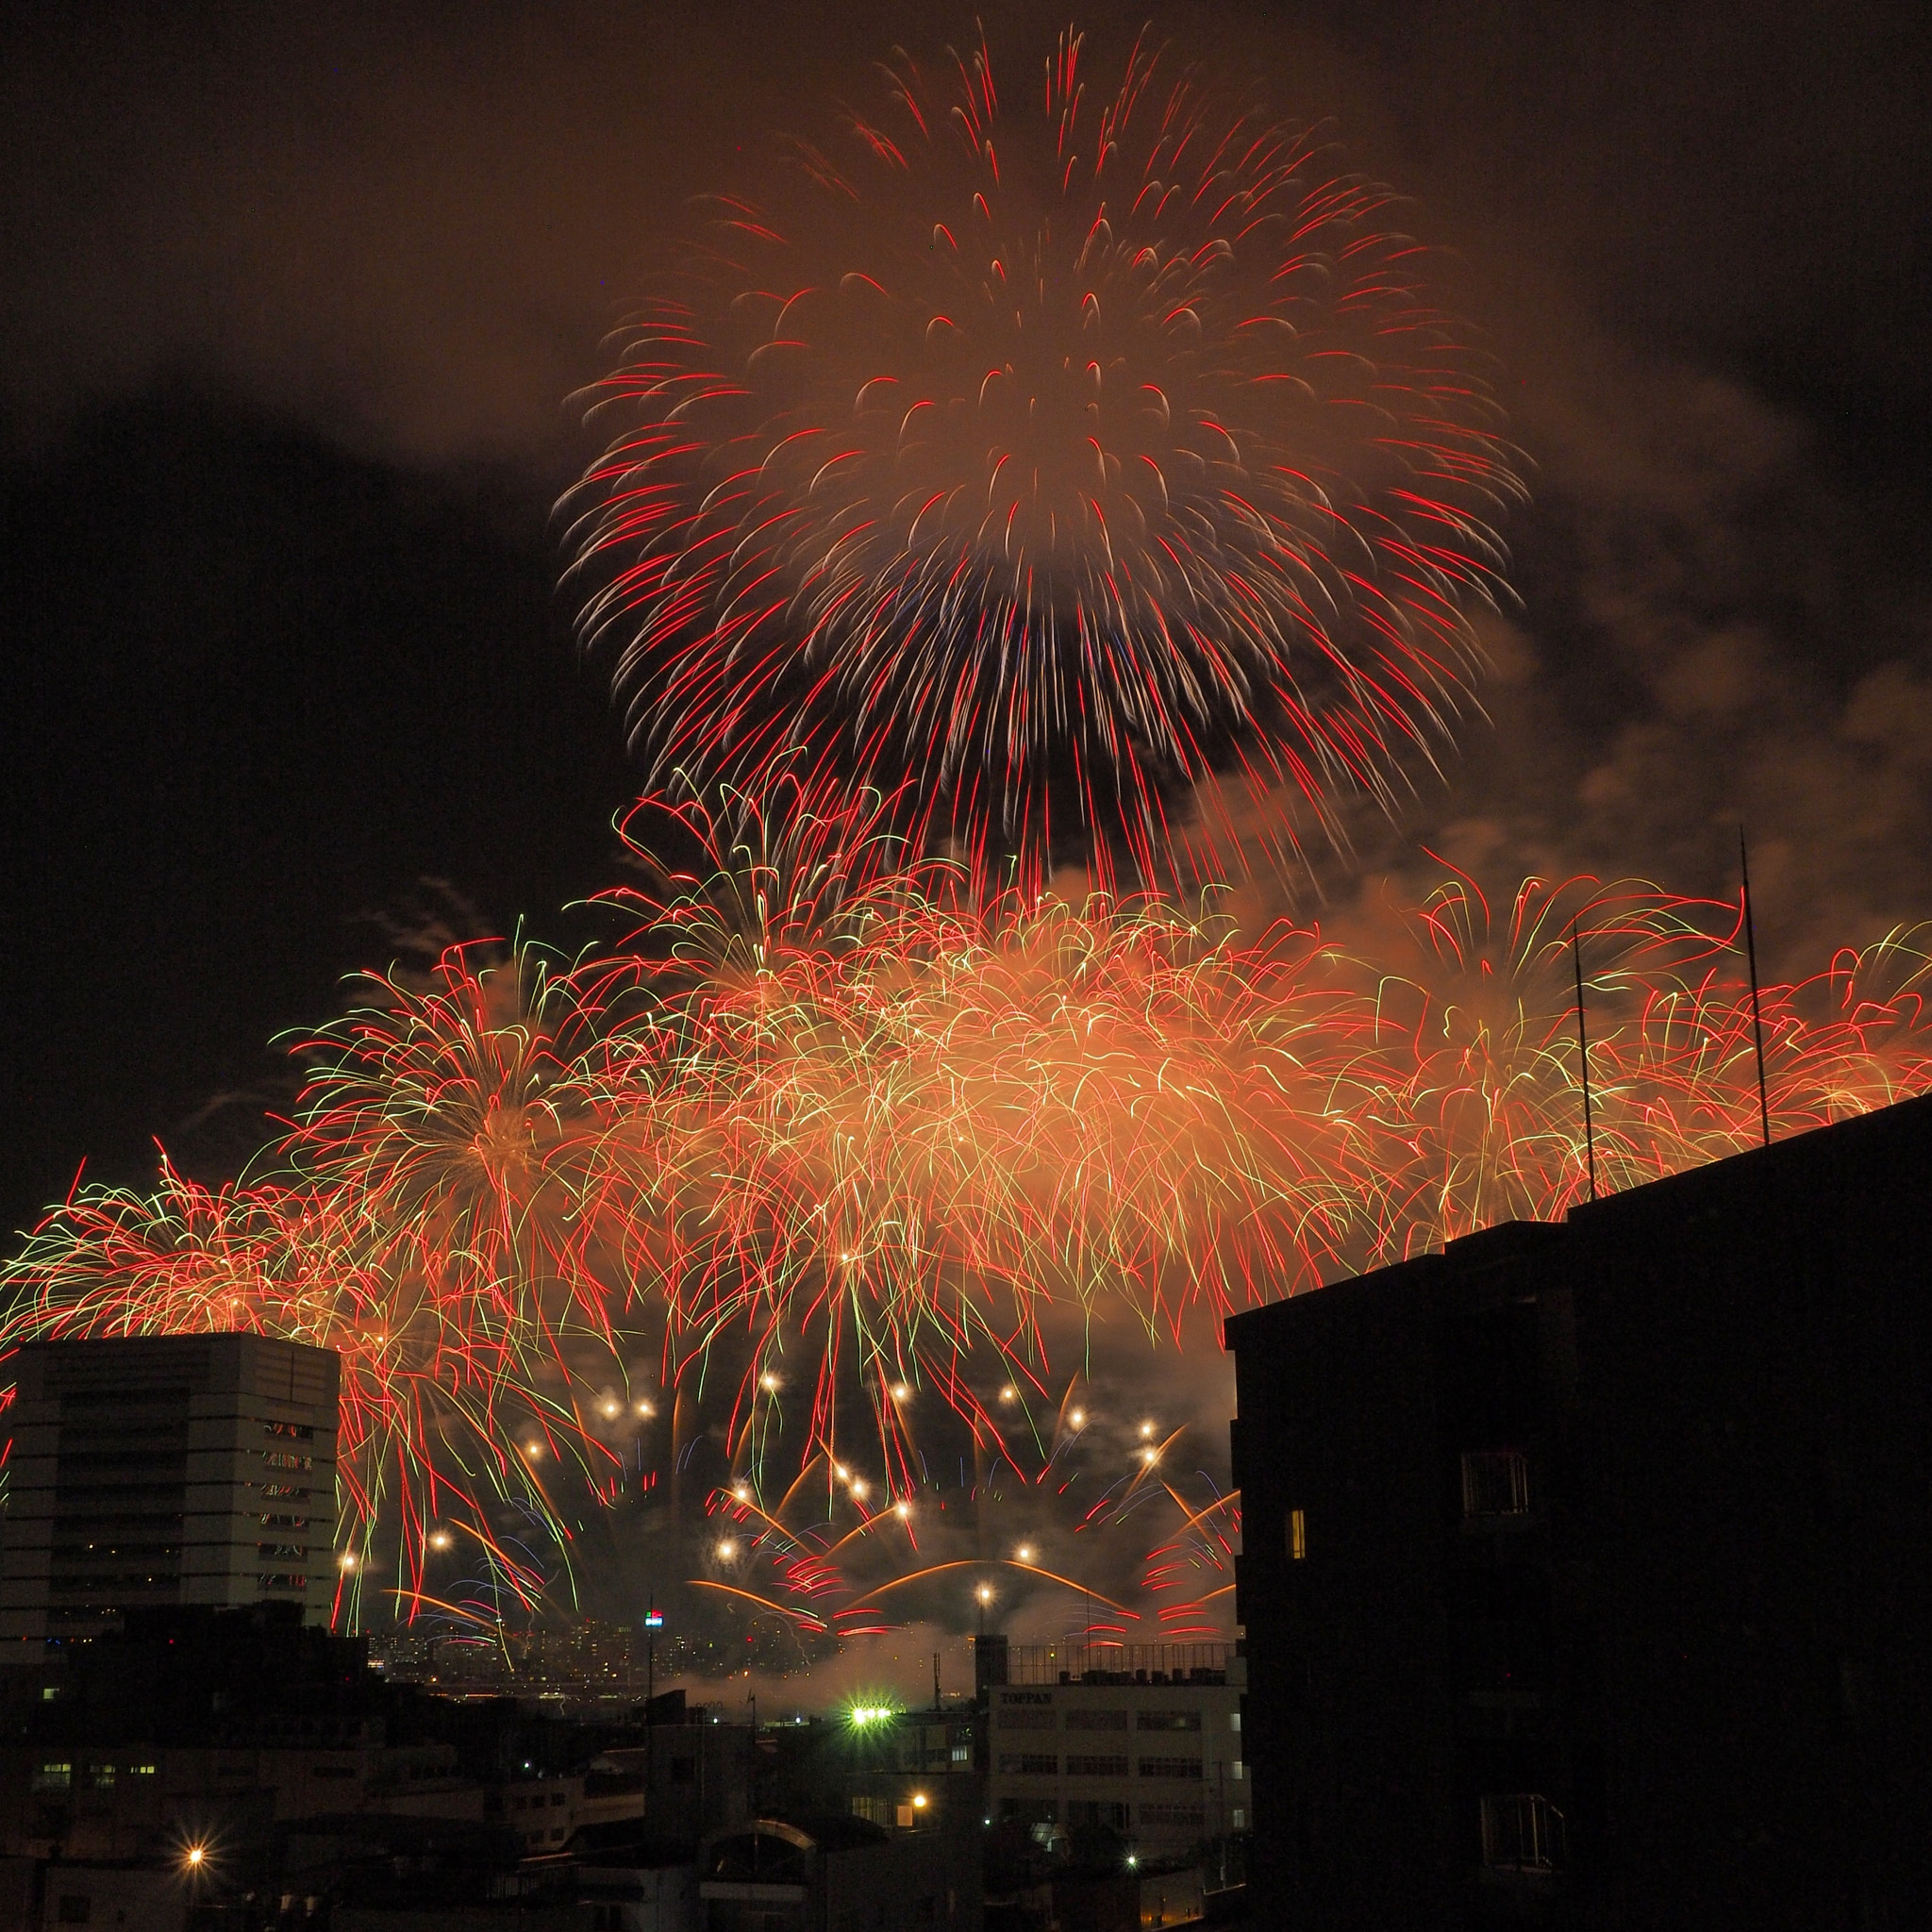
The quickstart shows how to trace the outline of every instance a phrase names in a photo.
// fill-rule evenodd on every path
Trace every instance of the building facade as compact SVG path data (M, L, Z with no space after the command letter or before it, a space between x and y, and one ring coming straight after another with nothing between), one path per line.
M1044 1839L1091 1825L1114 1830L1142 1862L1179 1857L1249 1828L1248 1784L1242 1748L1242 1663L1220 1645L1152 1646L1128 1656L1118 1646L1010 1646L996 1636L975 1643L975 1675L986 1713L983 1741L987 1822L1024 1824Z
M1339 1927L1461 1927L1524 1920L1580 1926L1874 1928L1932 1924L1932 1346L1923 1307L1932 1277L1932 1099L1913 1101L1575 1208L1562 1224L1503 1224L1413 1261L1241 1315L1226 1324L1238 1374L1235 1476L1244 1498L1238 1607L1245 1625L1255 1835L1249 1884L1260 1922Z
M8 1498L0 1531L0 1639L83 1638L115 1626L126 1610L183 1605L238 1607L265 1601L300 1603L308 1622L326 1622L338 1581L336 1485L339 1362L333 1352L246 1333L51 1341L25 1345L15 1358L16 1396L9 1413Z

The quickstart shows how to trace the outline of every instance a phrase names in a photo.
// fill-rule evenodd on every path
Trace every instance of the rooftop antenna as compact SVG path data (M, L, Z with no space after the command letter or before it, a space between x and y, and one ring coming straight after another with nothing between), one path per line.
M933 1691L933 1707L936 1712L941 1708L941 1654L935 1651L932 1655Z
M1739 831L1742 910L1747 950L1761 1136L1761 1144L1768 1146L1771 1141L1758 978L1755 946L1755 928L1752 910L1744 828L1740 825Z
M1573 918L1572 935L1573 956L1576 1000L1576 1016L1590 1201L1594 1202L1598 1199L1597 1174L1593 1140L1593 1119L1585 1011L1584 986L1580 961L1580 940L1576 919Z

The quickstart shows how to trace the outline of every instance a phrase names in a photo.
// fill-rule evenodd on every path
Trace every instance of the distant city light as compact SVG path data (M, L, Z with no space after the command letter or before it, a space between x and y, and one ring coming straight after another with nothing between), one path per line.
M654 1407L648 1400L639 1400L635 1406L635 1413L641 1418L648 1419L656 1415Z
M775 1392L781 1385L779 1379L774 1374L767 1373L760 1376L759 1381L761 1389L767 1392Z
M851 1707L847 1714L849 1723L856 1727L863 1728L873 1724L889 1722L897 1714L891 1707L859 1705Z
M1017 1548L1015 1553L1016 1560L1024 1564L1029 1564L1033 1561L1034 1554L1032 1546L1027 1544L1022 1544Z
M913 1794L910 1802L915 1808L924 1808L928 1804L928 1796L923 1792L918 1792Z
M717 1555L721 1560L731 1561L737 1556L737 1546L734 1541L726 1540L717 1544Z
M999 1398L1003 1403L1011 1403L1017 1399L1017 1391L1011 1384L1001 1388Z
M339 1559L340 1567L347 1573L356 1570L358 1559L355 1554L350 1552L343 1552Z
M607 1399L601 1406L603 1414L608 1418L614 1418L622 1412L622 1406L614 1399Z
M903 1382L894 1384L890 1391L892 1401L902 1403L908 1400L911 1392L909 1387Z
M432 1547L440 1550L451 1548L454 1540L449 1531L440 1529L431 1533L428 1540Z
M903 1520L909 1518L911 1511L911 1507L908 1501L902 1499L893 1504L893 1510L896 1515Z
M1069 1419L1070 1425L1076 1429L1084 1427L1086 1422L1086 1418L1084 1410L1076 1408L1070 1412Z
M643 1619L644 1626L648 1629L662 1628L664 1622L662 1613L654 1608L648 1611Z
M1151 1421L1145 1421L1140 1426L1140 1434L1144 1439L1152 1438L1156 1433L1156 1424Z
M858 1477L852 1477L849 1486L851 1494L856 1498L862 1499L867 1493L868 1486L864 1479Z

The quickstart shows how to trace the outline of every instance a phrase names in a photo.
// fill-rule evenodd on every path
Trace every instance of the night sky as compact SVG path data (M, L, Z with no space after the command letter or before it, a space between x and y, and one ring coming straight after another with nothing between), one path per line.
M4 52L4 551L0 551L0 886L8 981L0 1070L0 1219L18 1227L75 1174L139 1181L158 1135L196 1172L225 1172L290 1090L272 1035L331 1011L343 975L443 934L581 930L560 908L612 877L612 821L636 787L604 688L576 659L550 505L592 449L564 398L602 370L600 345L702 186L758 177L772 129L817 127L894 41L928 53L972 22L924 7L792 8L714 0L702 7L11 9ZM1332 117L1357 164L1410 191L1454 304L1489 332L1537 497L1509 531L1523 608L1491 628L1488 710L1399 829L1361 826L1355 863L1326 862L1319 912L1335 921L1427 843L1507 885L1528 867L1643 873L1681 891L1726 891L1739 822L1750 825L1760 927L1774 972L1821 966L1832 948L1932 914L1932 496L1927 26L1922 9L1730 6L1254 7L1224 3L1158 12L1174 42L1300 119ZM987 7L988 36L1008 73L1033 73L1061 21L1051 9ZM1115 46L1145 10L1091 8L1080 23Z

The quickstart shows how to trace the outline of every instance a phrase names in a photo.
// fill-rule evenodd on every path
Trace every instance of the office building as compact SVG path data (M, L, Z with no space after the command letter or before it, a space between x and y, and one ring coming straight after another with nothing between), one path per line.
M1932 1099L1922 1098L1575 1208L1562 1224L1500 1224L1409 1262L1238 1316L1226 1324L1239 1381L1234 1471L1244 1499L1238 1607L1245 1625L1254 1840L1249 1889L1260 1924L1437 1929L1519 1921L1576 1926L1873 1928L1932 1924Z
M975 1682L986 1713L983 1744L988 1821L1028 1825L1042 1841L1065 1840L1079 1826L1106 1826L1144 1863L1178 1857L1248 1828L1248 1786L1242 1750L1241 1661L1222 1645L1014 1645L995 1635L975 1641Z
M0 1534L0 1640L88 1637L115 1626L127 1610L186 1605L237 1607L266 1601L300 1604L308 1622L326 1622L338 1581L336 1458L339 1363L334 1352L246 1333L51 1341L27 1344L15 1357L16 1398L9 1413L8 1496Z

